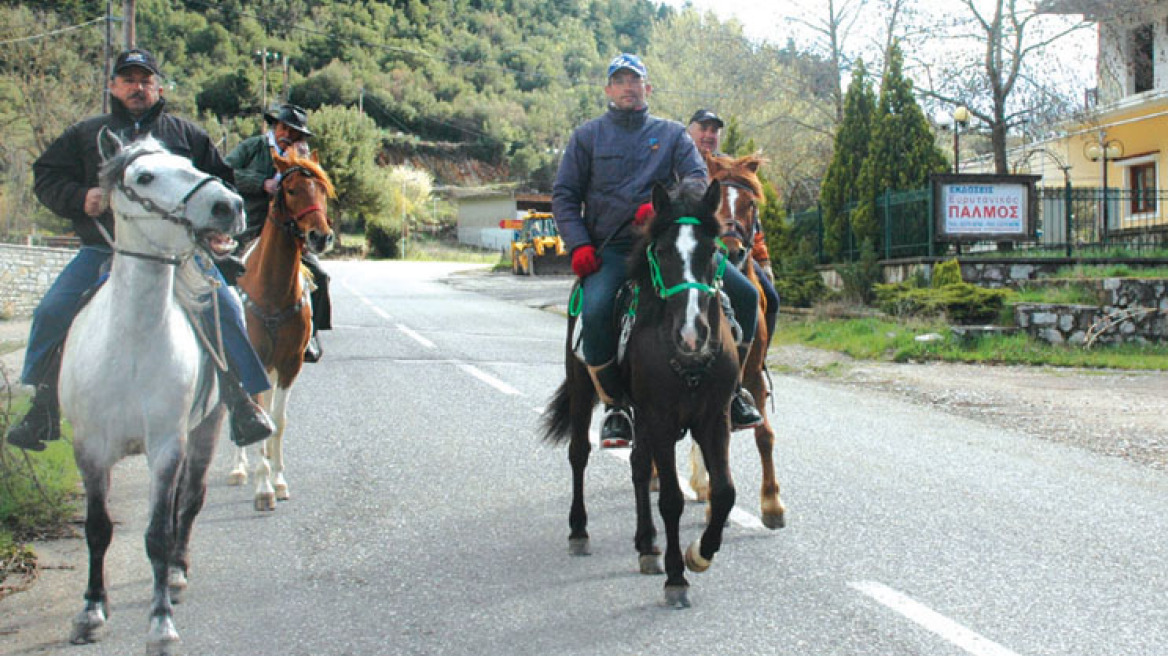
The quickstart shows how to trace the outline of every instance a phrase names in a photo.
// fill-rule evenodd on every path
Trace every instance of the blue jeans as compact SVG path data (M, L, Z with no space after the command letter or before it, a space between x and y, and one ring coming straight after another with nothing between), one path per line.
M104 281L102 270L111 257L109 250L86 246L66 265L34 311L21 380L27 385L36 385L44 378L50 354L64 342L72 322L80 309L82 299L86 291ZM218 278L221 284L216 290L220 308L220 322L227 359L231 368L239 377L246 391L253 395L271 389L266 373L248 339L242 316L242 308L225 284L216 267L199 259L201 267ZM209 307L202 316L209 326L214 324L214 309Z
M631 248L609 246L600 251L601 268L582 280L583 298L581 316L584 322L582 336L585 363L590 366L600 366L614 359L616 354L617 338L614 332L613 317L616 294L627 278L626 262ZM758 315L758 292L752 283L735 267L727 266L723 280L723 288L729 298L737 320L743 331L743 344L748 344L753 340L756 330Z

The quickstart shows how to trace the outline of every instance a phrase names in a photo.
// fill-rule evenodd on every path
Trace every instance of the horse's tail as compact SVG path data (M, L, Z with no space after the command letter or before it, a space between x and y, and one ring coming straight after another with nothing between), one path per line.
M571 415L572 381L570 377L566 377L554 394L550 402L542 414L541 423L543 431L543 440L552 444L561 444L569 440L571 435Z

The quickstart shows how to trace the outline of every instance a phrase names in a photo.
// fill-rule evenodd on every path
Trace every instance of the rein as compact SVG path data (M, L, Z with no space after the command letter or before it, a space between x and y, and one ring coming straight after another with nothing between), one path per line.
M687 281L669 287L665 287L656 255L656 239L647 246L647 257L649 265L651 281L659 298L664 299L687 290L695 290L712 295L718 293L727 264L727 258L724 256L720 261L711 284ZM680 217L674 223L681 225L702 225L696 217ZM719 250L725 255L726 247L720 237L715 240Z

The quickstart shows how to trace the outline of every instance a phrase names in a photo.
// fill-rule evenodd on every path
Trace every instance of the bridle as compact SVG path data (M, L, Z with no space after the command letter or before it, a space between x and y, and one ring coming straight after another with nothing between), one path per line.
M724 255L719 262L718 267L710 284L694 281L686 281L667 287L665 286L656 254L656 239L649 243L646 251L650 272L650 278L657 296L662 299L666 299L674 295L691 289L711 295L716 294L720 288L727 264L726 247L720 236L714 239L717 247ZM694 217L680 217L673 222L678 225L701 225L701 221Z
M276 212L269 212L269 220L274 223L290 237L301 242L306 239L306 233L298 226L298 221L314 211L324 212L324 208L319 204L314 204L300 211L283 221L277 220L276 214L283 216L288 215L288 209L286 204L284 183L295 173L299 173L310 179L317 178L311 170L301 166L294 166L283 172L277 186L276 203Z
M754 210L749 222L749 228L744 232L736 219L732 225L722 233L722 237L734 237L740 239L745 249L749 250L757 230L758 222L758 201L755 197L756 191L748 185L734 180L719 180L722 186L736 189L746 193L754 202Z
M119 177L115 186L128 199L159 219L165 220L185 228L194 243L198 243L193 224L186 216L186 208L191 199L208 184L218 181L223 184L219 178L209 174L202 178L186 193L175 207L171 209L164 208L149 198L140 195L131 187L126 185L124 172L138 158L154 153L150 151L143 151L130 156L123 166L123 174ZM177 266L190 257L194 249L180 255L170 256L157 255L127 250L116 246L112 237L99 222L95 222L99 230L114 252L121 255Z

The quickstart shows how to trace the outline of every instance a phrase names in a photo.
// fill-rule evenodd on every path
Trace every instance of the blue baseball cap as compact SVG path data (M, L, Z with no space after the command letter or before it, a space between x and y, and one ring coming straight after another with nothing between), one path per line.
M643 79L647 79L648 75L647 70L640 58L633 54L627 53L622 53L612 60L608 68L607 77L611 78L614 74L623 69L627 69L634 72Z

